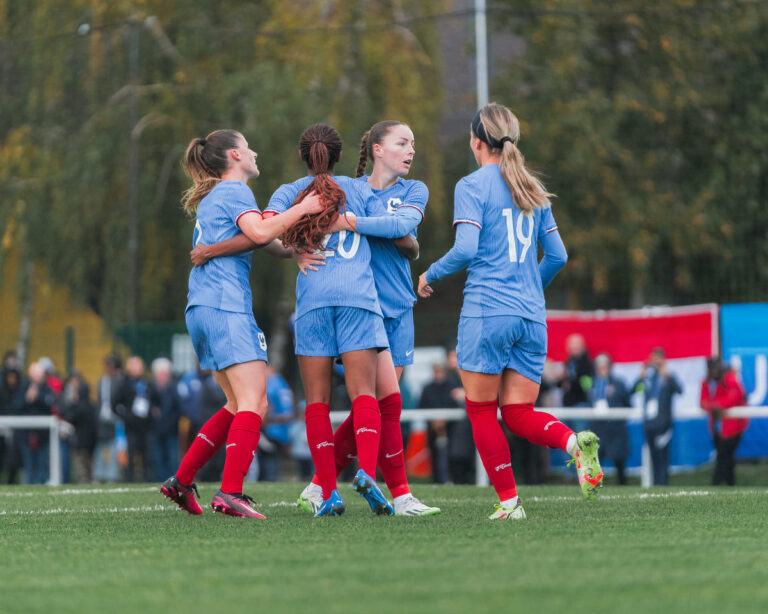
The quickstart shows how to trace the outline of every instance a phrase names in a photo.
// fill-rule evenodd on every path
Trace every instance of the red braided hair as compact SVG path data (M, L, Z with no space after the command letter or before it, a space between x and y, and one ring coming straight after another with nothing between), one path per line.
M306 250L316 250L322 248L322 242L329 228L336 220L340 212L344 211L347 196L330 175L339 159L342 149L342 143L340 135L333 127L322 124L314 124L305 130L299 139L300 154L314 179L297 197L292 206L300 202L311 192L316 192L324 206L322 212L303 217L283 234L283 245Z

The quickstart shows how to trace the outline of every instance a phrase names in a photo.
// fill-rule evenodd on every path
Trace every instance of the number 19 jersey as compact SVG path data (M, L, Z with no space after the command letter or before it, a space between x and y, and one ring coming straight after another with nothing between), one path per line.
M516 206L497 164L488 164L460 180L456 186L454 200L454 224L467 223L477 226L480 230L477 253L469 265L462 310L462 317L476 317L502 315L515 315L546 325L545 303L542 284L538 266L538 243L541 238L557 229L550 207L538 208L526 214Z
M337 306L358 307L382 315L371 268L371 251L367 238L357 233L343 230L326 236L324 243L325 266L318 267L318 271L311 271L306 275L298 274L296 286L296 318L316 308ZM386 211L382 204L369 188L346 176L336 176L332 178L346 194L346 210L358 216L375 216L384 215ZM284 184L275 191L265 211L280 213L287 211L299 193L311 183L314 177L305 177L290 184Z

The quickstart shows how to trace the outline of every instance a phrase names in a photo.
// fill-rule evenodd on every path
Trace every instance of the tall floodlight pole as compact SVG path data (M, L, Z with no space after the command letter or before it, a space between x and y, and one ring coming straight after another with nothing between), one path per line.
M476 50L476 65L477 103L478 109L482 107L489 102L488 58L487 39L486 8L486 4L485 0L475 0L475 28Z
M476 68L477 108L479 109L489 102L488 68L487 45L486 8L486 4L485 0L475 0L475 27L476 49ZM488 486L489 482L489 477L485 471L481 460L478 453L476 460L476 484L479 486Z

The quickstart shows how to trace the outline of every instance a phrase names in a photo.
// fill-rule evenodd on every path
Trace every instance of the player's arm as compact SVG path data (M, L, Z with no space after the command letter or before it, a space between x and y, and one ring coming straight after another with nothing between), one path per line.
M477 253L479 243L480 227L474 223L457 223L455 242L452 248L440 259L429 267L419 278L418 291L419 295L425 298L431 295L432 291L430 284L435 281L459 271L467 267Z
M382 216L368 217L357 217L353 215L340 216L340 223L347 223L345 227L339 229L351 230L360 234L390 239L401 238L415 230L423 219L423 215L417 207L407 206L400 206L394 215L388 214Z
M325 256L320 253L299 251L285 247L279 239L276 239L260 249L272 256L285 259L292 258L295 260L301 273L306 275L308 270L317 271L316 267L325 265Z
M324 206L316 193L309 194L299 203L292 206L284 213L264 219L261 213L253 211L244 213L236 222L244 234L257 244L266 244L281 235L304 216L318 213L323 210Z
M213 258L237 255L251 251L260 247L243 233L236 236L221 242L208 245L200 243L190 252L190 257L193 265L197 267L205 264Z
M540 241L544 255L539 263L539 271L543 288L546 288L556 275L566 265L568 258L567 253L563 242L556 228L545 234Z

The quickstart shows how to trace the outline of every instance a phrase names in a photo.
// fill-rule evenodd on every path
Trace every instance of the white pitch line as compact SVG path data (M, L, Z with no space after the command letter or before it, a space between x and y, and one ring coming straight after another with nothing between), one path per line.
M74 509L58 508L43 510L16 510L10 511L0 510L0 516L23 515L50 515L61 514L84 513L116 513L139 512L164 511L182 511L177 509L172 508L158 504L151 506L119 507L80 509Z
M131 488L104 488L76 489L72 488L68 489L47 491L43 490L29 491L20 491L0 492L0 497L22 497L43 496L66 495L97 494L154 492L155 491L159 492L159 488L155 487Z

